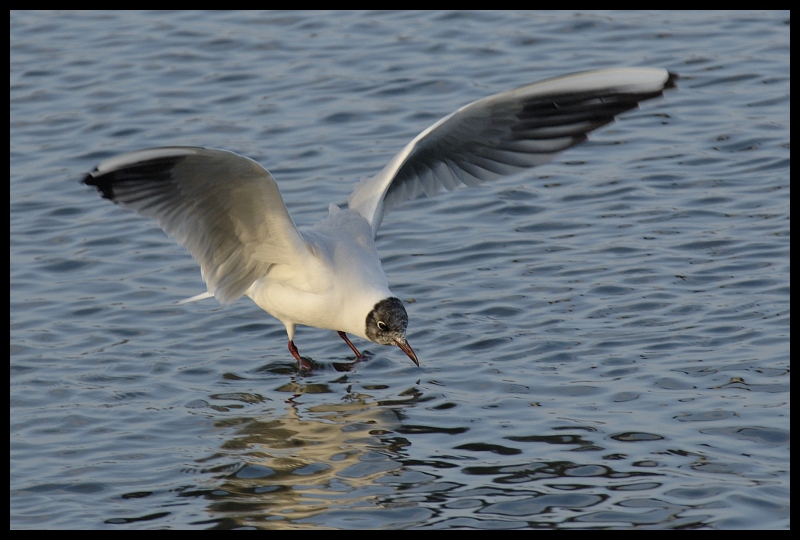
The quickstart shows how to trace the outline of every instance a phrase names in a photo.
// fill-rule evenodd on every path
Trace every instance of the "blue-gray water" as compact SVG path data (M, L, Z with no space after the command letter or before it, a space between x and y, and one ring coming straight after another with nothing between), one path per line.
M352 13L335 11L262 13L10 12L10 528L789 528L789 295L789 12L735 12ZM199 145L229 149L256 159L273 173L299 226L323 218L329 202L344 202L354 182L377 171L416 134L463 103L560 73L617 65L660 66L680 74L679 88L628 113L549 165L484 186L411 202L387 215L377 241L392 290L408 303L410 340L422 361L417 369L400 350L356 341L373 356L348 372L337 370L354 356L333 331L299 328L299 350L325 367L299 377L281 325L245 298L225 308L213 300L178 306L174 302L204 291L197 266L153 223L103 200L78 180L102 159L121 152L159 145Z

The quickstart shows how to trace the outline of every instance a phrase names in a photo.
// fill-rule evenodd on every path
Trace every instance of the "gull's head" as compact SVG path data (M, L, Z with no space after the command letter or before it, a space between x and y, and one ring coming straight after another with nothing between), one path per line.
M373 342L384 345L395 345L402 349L417 366L419 365L416 355L407 341L405 335L408 323L408 316L401 300L395 297L389 297L377 303L366 317L366 336Z

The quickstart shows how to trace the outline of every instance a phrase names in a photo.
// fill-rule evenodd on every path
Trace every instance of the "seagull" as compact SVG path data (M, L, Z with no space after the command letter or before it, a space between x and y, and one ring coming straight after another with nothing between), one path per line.
M612 122L617 114L638 107L639 102L661 96L664 90L675 86L676 75L663 69L634 67L592 70L548 79L471 102L427 128L404 147L379 173L356 184L344 209L331 203L328 215L314 226L298 228L289 214L273 176L257 162L227 150L177 146L146 149L118 155L102 162L82 180L105 198L155 220L166 233L184 246L198 263L208 291L186 301L214 297L226 305L245 295L286 327L289 350L303 372L312 368L293 342L297 324L336 331L356 355L356 361L364 358L347 334L380 344L398 347L419 367L419 359L406 338L408 316L402 301L390 291L374 241L385 214L400 203L437 192L472 186L551 161L557 154L586 140L589 132Z

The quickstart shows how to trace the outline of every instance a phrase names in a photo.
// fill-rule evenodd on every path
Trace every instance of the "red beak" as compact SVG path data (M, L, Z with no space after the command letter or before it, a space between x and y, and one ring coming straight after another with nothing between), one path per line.
M416 355L411 347L406 340L402 342L396 339L395 338L395 342L399 348L401 348L414 363L419 367L419 363Z

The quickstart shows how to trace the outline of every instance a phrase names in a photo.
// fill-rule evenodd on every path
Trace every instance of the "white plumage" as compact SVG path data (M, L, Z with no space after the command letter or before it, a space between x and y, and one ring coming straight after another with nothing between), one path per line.
M193 147L164 147L131 152L103 161L83 181L97 188L103 196L153 219L197 259L209 293L194 298L213 296L225 304L247 295L286 326L290 350L302 368L311 369L293 343L296 324L336 330L360 359L361 354L346 336L346 332L384 345L397 345L418 365L417 358L406 339L408 317L401 301L390 292L373 240L387 211L400 203L421 196L472 185L550 161L558 153L585 140L588 132L612 121L617 114L636 107L640 101L656 97L673 84L675 76L660 68L616 68L579 73L542 81L470 103L432 125L406 145L378 174L357 184L344 210L331 204L328 216L312 227L297 229L286 208L273 176L255 161L228 151Z

